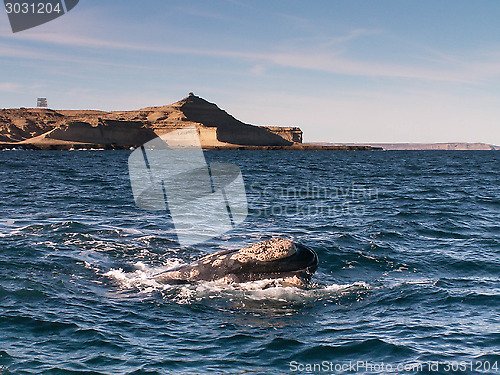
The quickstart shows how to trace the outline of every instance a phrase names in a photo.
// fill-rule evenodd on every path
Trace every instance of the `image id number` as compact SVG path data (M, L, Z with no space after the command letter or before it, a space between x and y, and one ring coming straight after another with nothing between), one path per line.
M37 3L21 3L16 2L12 3L5 3L6 10L8 14L29 14L27 13L36 14L43 14L58 13L62 12L59 1L55 6L51 2L45 3L41 2Z

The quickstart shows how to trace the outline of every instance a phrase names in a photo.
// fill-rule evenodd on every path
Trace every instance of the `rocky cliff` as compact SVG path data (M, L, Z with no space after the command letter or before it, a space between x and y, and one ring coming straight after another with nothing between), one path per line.
M239 146L290 146L302 140L302 131L298 128L262 127L244 123L222 110L218 106L192 94L187 97L170 105L158 107L149 107L134 111L116 111L112 112L64 110L56 111L48 109L5 109L0 111L0 142L44 148L61 148L62 144L73 145L90 145L127 147L140 145L157 136L187 126L196 126L203 147L215 147L219 148Z

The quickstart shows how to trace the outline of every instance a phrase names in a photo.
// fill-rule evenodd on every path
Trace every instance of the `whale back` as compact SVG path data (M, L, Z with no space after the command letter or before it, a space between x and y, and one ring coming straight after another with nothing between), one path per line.
M244 247L230 257L243 263L254 261L269 262L289 257L296 253L297 251L295 244L291 240L283 238L273 238L273 239L256 243L248 247Z

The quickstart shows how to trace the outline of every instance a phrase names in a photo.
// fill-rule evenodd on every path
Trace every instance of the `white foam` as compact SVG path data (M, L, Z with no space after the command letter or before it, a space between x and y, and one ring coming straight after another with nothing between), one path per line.
M16 220L12 219L0 219L0 237L6 237L10 235L18 233L20 231L19 228L14 228L14 223L15 225Z
M373 288L370 285L363 281L358 281L351 284L332 284L324 287L323 290L326 292L334 293L347 291L356 290L369 290Z
M157 282L153 278L149 277L147 273L141 270L137 270L132 273L126 273L123 269L119 268L120 269L112 269L104 275L108 277L116 282L122 287L127 289L136 288L141 290L139 291L144 291L145 288L150 287L156 288L159 286Z
M156 281L153 276L156 274L183 264L182 262L176 259L168 259L164 266L155 268L154 267L150 267L142 262L137 262L134 264L135 272L125 272L122 268L112 269L103 275L114 281L121 287L125 289L137 289L139 292L144 293L150 292L156 289L161 290L171 286L165 284L161 284Z
M179 304L187 304L206 299L223 299L229 301L249 301L263 302L267 301L287 304L302 303L332 297L336 297L352 292L371 289L371 286L363 282L356 282L349 284L334 284L326 285L312 284L305 289L293 286L283 285L283 279L267 279L241 283L233 283L229 284L221 281L206 281L190 284L173 285L160 283L154 279L154 275L185 263L178 259L168 259L163 267L152 267L142 262L134 263L134 272L126 272L122 269L112 269L104 274L121 288L147 294L156 291L163 292L163 297Z
M409 280L394 280L390 281L387 285L387 287L393 288L397 288L401 286L408 285L435 285L436 281L438 280L434 280L422 278L423 279Z

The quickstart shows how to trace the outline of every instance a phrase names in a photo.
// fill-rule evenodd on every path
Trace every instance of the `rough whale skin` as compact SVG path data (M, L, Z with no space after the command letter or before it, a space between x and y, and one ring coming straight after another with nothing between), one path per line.
M312 249L303 245L284 238L274 238L237 250L225 250L208 255L192 263L165 271L154 276L155 280L161 283L172 284L179 284L192 283L200 281L219 281L229 283L239 283L267 279L283 279L283 285L289 285L302 287L307 285L318 266L318 257Z

